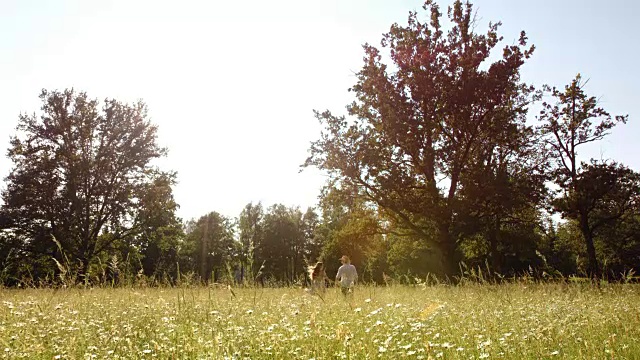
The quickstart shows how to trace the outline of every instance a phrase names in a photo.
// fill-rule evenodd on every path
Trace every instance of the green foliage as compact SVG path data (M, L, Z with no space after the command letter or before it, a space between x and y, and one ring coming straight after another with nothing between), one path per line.
M260 243L262 236L262 220L264 216L264 212L261 203L254 205L250 203L245 206L240 215L238 221L238 227L241 249L241 259L243 268L247 271L248 274L253 274L253 265L256 264L255 251L256 246Z
M260 203L255 205L251 203L246 205L240 215L238 222L241 257L240 268L245 279L249 280L256 279L263 285L270 282L276 284L285 284L302 283L306 275L306 267L308 263L318 258L323 241L316 230L320 221L318 216L312 208L307 209L304 213L297 207L287 207L281 204L275 204L264 210ZM261 276L256 276L259 270Z
M603 264L605 277L613 278L623 278L625 273L632 271L636 273L640 273L640 216L637 211L635 213L603 226L596 236L596 247L599 257L599 261Z
M191 270L197 273L202 281L207 282L211 281L216 282L220 280L225 272L227 264L233 260L239 252L238 244L234 239L234 232L232 220L216 212L212 212L201 217L197 221L193 220L188 222L183 251L180 252L185 255L181 268L184 271Z
M397 277L407 276L411 277L416 276L420 278L424 278L431 274L435 274L440 273L443 266L442 255L437 249L431 248L425 245L424 241L410 234L396 235L398 234L391 234L386 237L389 243L388 260L390 271L389 275L393 275Z
M335 274L340 265L339 258L343 255L349 255L352 264L359 270L362 280L379 282L383 282L383 273L387 268L386 254L388 242L383 237L382 220L375 207L368 206L356 192L335 187L325 187L320 202L323 222L317 230L324 240L321 257L324 261L328 273Z
M144 275L151 277L157 277L168 276L174 280L177 276L177 265L179 261L179 255L180 245L184 237L183 227L180 219L175 216L178 205L173 198L172 189L176 182L176 174L159 173L155 179L145 187L140 198L141 210L138 214L138 222L143 225L134 241L143 259L142 264Z
M558 225L557 234L551 240L550 248L551 252L548 258L554 268L563 274L576 274L585 275L587 266L586 261L586 248L580 230L579 226L576 221L570 220Z
M298 277L305 273L305 262L304 264L305 252L304 235L302 227L302 221L303 213L297 208L288 208L281 204L277 204L268 208L264 218L263 227L263 237L259 247L257 247L257 254L258 258L265 261L265 268L264 273L266 277L280 282L284 282L290 284L298 280Z

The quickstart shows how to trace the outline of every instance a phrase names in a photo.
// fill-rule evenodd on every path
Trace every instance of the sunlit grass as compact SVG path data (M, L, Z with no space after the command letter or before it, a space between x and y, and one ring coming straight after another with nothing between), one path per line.
M267 358L286 359L384 358L447 359L483 359L487 358L530 359L560 358L569 359L640 359L640 287L636 285L610 285L599 288L582 285L560 285L514 284L510 285L470 285L459 287L360 287L348 301L335 289L329 289L323 299L307 294L303 289L246 289L182 288L178 289L0 290L0 358L52 359L119 358L138 359L156 358L215 359Z

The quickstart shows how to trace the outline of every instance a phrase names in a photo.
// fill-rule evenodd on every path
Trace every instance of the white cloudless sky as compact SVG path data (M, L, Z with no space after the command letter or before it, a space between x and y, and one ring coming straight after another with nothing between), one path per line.
M406 23L408 11L419 9L423 2L404 0L249 1L75 0L0 0L0 148L6 152L20 112L39 112L39 90L74 88L101 100L107 97L130 102L141 98L149 105L151 120L159 126L159 143L169 148L169 156L160 162L163 168L177 171L179 183L173 191L180 206L179 215L187 220L214 210L234 218L249 201L305 207L314 205L325 178L312 168L299 173L299 166L306 160L309 143L317 138L321 130L311 111L329 109L340 115L353 97L346 91L355 81L354 74L362 64L362 43L377 44L393 22ZM564 86L580 71L588 80L587 93L600 97L601 105L614 114L629 114L629 123L614 130L609 138L584 150L583 157L614 159L640 171L640 100L640 80L638 26L640 3L633 0L616 0L605 2L572 0L550 1L475 0L481 25L501 20L505 44L515 42L523 29L538 49L523 69L523 79L530 83ZM10 160L0 156L0 176L4 178L10 171ZM445 11L450 2L439 1Z

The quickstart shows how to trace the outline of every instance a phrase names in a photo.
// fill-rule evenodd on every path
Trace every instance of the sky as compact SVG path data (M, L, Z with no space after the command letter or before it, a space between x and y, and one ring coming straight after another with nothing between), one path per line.
M158 163L163 169L177 171L179 183L173 191L180 208L178 215L187 220L214 211L235 218L249 201L306 207L315 205L326 176L314 169L299 171L311 142L319 137L321 129L312 111L330 109L336 114L345 114L345 106L354 99L347 89L355 83L354 73L362 66L362 43L378 44L392 23L406 24L408 11L420 9L422 1L398 0L274 0L270 1L154 0L0 0L0 149L0 178L8 175L12 164L5 156L20 113L38 113L40 90L74 88L100 100L107 97L129 102L141 99L147 103L151 120L159 126L158 144L169 148L169 156ZM633 0L594 1L590 0L534 1L478 0L473 2L481 25L502 20L503 45L514 43L523 29L537 49L530 61L523 66L522 80L537 86L547 84L561 87L570 82L579 71L588 80L587 93L599 97L601 106L613 114L629 114L629 124L615 128L608 138L581 151L582 158L614 159L640 172L640 78L638 30L640 2ZM451 1L438 1L445 10Z

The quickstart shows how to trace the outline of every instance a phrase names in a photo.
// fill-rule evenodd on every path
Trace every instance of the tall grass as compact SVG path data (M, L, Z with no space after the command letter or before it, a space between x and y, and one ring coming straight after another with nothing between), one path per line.
M344 298L337 289L329 289L322 300L298 288L268 289L191 286L172 288L91 288L0 290L0 357L34 359L242 359L363 359L386 358L437 359L640 359L640 286L631 284L607 284L597 287L590 284L564 282L543 284L528 280L499 285L467 282L458 286L420 284L415 286L358 287L352 297Z

